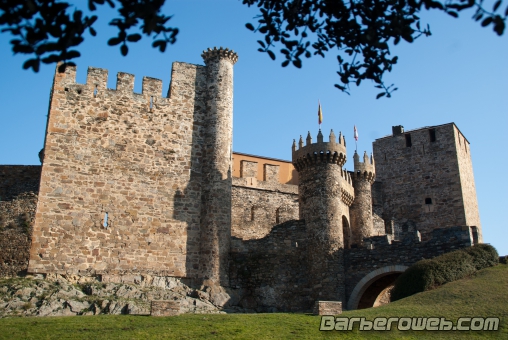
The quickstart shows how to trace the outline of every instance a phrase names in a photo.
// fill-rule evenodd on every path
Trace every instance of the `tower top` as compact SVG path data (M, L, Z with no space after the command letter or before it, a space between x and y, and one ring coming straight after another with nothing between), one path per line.
M346 151L345 140L341 133L339 134L338 142L332 129L329 138L329 142L324 142L321 130L319 130L317 137L317 143L312 143L312 138L310 132L308 132L305 147L303 144L303 138L301 135L298 144L298 150L297 148L297 144L295 140L293 141L292 152L292 163L298 171L306 165L308 164L321 163L331 163L339 165L340 168L346 163Z
M222 46L218 50L217 47L212 48L214 49L208 48L207 50L203 51L202 55L201 55L204 60L206 64L211 61L218 59L226 59L230 60L233 65L237 62L238 58L238 55L233 50L229 50L228 48L224 49Z
M363 179L369 181L373 184L375 177L375 165L373 155L370 156L370 161L366 152L364 151L363 162L360 161L360 157L356 151L353 157L354 161L354 178L359 179Z

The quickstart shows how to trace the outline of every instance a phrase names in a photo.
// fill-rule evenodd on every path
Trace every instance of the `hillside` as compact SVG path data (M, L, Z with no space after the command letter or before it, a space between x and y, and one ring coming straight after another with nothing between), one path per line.
M482 270L472 277L449 283L437 289L417 294L382 307L346 312L340 317L365 317L367 321L380 317L443 317L454 322L460 317L500 317L499 331L432 332L426 331L397 331L383 332L337 331L319 332L320 317L301 314L188 314L166 318L160 318L144 316L112 315L66 317L24 318L8 318L0 319L0 339L109 339L113 338L130 339L191 339L204 338L227 339L291 339L338 338L342 339L383 338L399 339L428 338L438 339L487 338L508 338L508 265L500 265Z

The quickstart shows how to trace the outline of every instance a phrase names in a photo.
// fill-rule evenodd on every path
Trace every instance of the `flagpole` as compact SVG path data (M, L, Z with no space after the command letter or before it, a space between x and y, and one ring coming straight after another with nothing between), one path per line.
M357 129L355 124L354 127L354 131L355 147L355 153L357 153L357 148L358 134Z

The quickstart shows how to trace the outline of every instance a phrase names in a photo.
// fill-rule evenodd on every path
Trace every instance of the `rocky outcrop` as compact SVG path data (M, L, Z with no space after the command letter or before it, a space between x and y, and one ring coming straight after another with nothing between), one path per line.
M222 309L215 304L218 295L231 296L229 306L235 302L234 294L223 292L217 293L214 288L203 286L198 289L193 289L181 282L176 278L154 278L156 285L144 286L134 284L103 282L89 280L70 278L59 275L55 275L44 279L31 277L0 279L0 317L21 316L64 316L110 314L125 314L146 315L150 314L151 301L179 301L179 313L227 313L244 312L240 307L229 307L229 309Z

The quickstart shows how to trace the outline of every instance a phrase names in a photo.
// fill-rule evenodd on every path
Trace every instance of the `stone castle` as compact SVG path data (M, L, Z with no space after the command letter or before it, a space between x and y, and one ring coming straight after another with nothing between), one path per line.
M366 308L375 305L401 272L416 261L482 242L482 238L469 144L454 122L405 132L402 126L392 127L392 134L373 142L373 156L353 154L354 171L345 171L346 143L344 137L331 131L326 141L320 130L314 143L311 134L292 143L292 162L232 152L233 66L239 57L232 50L215 48L202 52L205 66L174 62L168 96L162 96L162 81L143 77L142 94L134 93L134 75L118 73L116 90L107 88L108 71L89 67L86 84L75 83L76 67L67 67L65 72L56 72L52 89L41 166L0 166L0 212L10 219L34 220L31 238L16 238L5 231L0 243L0 274L13 275L24 266L28 273L91 277L104 282L146 282L156 277L178 277L190 285L211 287L216 293L215 304L222 306L234 304L256 311L307 311L314 307L317 301L335 301L346 309Z

